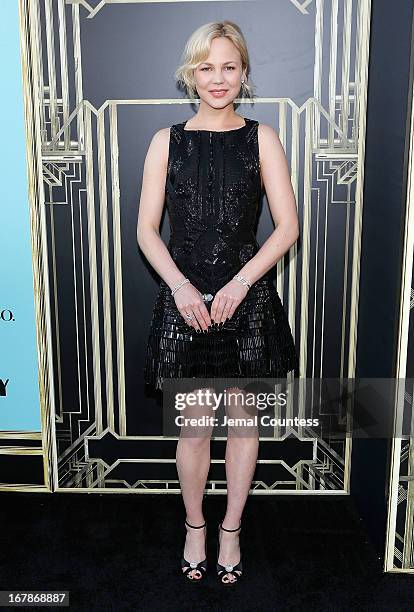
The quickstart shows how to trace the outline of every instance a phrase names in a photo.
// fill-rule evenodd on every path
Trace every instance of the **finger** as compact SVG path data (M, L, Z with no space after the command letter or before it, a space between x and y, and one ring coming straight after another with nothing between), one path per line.
M196 306L194 309L195 314L202 329L208 329L208 328L211 323L209 314L207 309L204 304L203 302L200 306Z
M232 299L228 299L223 310L223 318L224 322L229 316L229 313L231 309L233 304L233 300Z
M218 309L220 302L220 295L216 294L212 303L210 316L213 321L217 323L218 321Z
M223 309L221 315L221 319L219 320L223 323L224 323L227 317L227 314L230 308L231 304L232 303L230 298L227 298L223 305Z
M220 298L216 295L213 300L211 304L210 311L210 317L213 323L215 321L217 306L219 299Z
M204 319L209 327L210 325L211 327L212 322L210 313L206 303L203 299L202 305L201 303L200 308L201 312L203 315Z
M220 296L219 301L217 308L217 313L215 317L215 320L218 322L216 323L221 323L222 319L223 311L226 304L227 298L225 297L221 297Z
M240 302L236 301L233 301L229 312L228 315L228 319L231 319L236 309Z
M200 330L205 330L207 331L211 323L210 319L209 314L203 300L198 303L192 303L192 311L196 318Z
M200 308L199 306L193 306L193 311L195 315L197 323L202 330L207 330L207 326L201 313Z
M193 310L194 317L191 322L195 330L199 332L202 331L202 327L199 321L199 316L198 318L196 310Z
M184 319L187 324L189 327L193 327L194 329L198 329L199 327L197 320L193 312L189 311L185 310L187 311L184 311ZM186 316L189 315L193 315L193 317L191 320Z

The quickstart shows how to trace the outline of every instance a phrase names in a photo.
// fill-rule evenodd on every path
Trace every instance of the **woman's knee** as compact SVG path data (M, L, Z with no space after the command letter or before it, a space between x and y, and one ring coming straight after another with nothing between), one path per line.
M211 433L205 432L199 435L192 435L187 431L182 431L180 435L179 441L183 448L190 452L195 453L201 453L210 447Z

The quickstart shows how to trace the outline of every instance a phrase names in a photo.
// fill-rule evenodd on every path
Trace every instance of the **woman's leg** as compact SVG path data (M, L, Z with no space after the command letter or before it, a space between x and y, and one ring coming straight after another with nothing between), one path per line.
M240 524L241 518L256 466L259 444L259 437L257 425L241 425L228 426L228 434L226 448L225 461L228 493L226 513L222 523L223 527L230 529L236 529ZM240 559L239 532L230 533L220 530L220 552L218 562L223 565L236 565ZM245 393L236 387L227 389L227 394L234 392L238 397L231 398L231 403L225 408L229 418L252 419L257 413L255 406L245 406L240 394ZM236 580L232 574L227 573L227 580L232 581Z
M176 451L176 462L183 500L186 510L186 521L192 525L199 526L205 522L203 513L202 504L205 486L210 466L210 443L213 426L186 426L182 425ZM187 527L187 532L184 550L184 556L186 560L199 562L205 558L205 529L192 529ZM213 416L212 409L202 401L201 405L186 405L181 414L186 418L198 418L204 415ZM198 580L201 576L199 571L193 570L189 575Z

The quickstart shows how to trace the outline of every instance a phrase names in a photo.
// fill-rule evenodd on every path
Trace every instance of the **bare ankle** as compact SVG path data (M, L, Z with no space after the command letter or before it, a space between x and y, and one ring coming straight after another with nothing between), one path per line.
M226 518L224 518L221 524L224 530L231 530L233 531L238 530L241 524L241 519L239 518L230 517L229 520L226 516Z
M192 526L194 528L200 528L200 531L205 522L205 520L202 515L187 515L186 518L187 528L191 529L191 527L188 527L188 525Z

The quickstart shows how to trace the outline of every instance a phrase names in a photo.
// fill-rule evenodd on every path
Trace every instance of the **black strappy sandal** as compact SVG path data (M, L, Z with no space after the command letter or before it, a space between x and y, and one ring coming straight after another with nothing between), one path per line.
M222 523L220 523L218 527L217 554L217 561L216 565L217 575L220 583L226 586L231 586L237 583L240 579L242 575L242 565L241 554L240 559L237 565L231 565L229 564L224 566L218 563L220 540L219 538L220 528L225 531L230 532L235 532L241 530L241 523L238 528L234 529L227 529L222 527ZM234 576L235 580L230 581L226 573L230 573Z
M189 562L182 555L181 562L181 568L182 573L186 576L187 580L194 582L201 582L206 572L207 568L207 555L206 551L207 535L207 530L206 523L200 526L196 526L190 525L185 519L185 524L189 527L196 529L200 529L205 527L205 559L199 562ZM200 574L200 578L195 578L189 574L194 570L197 570Z

